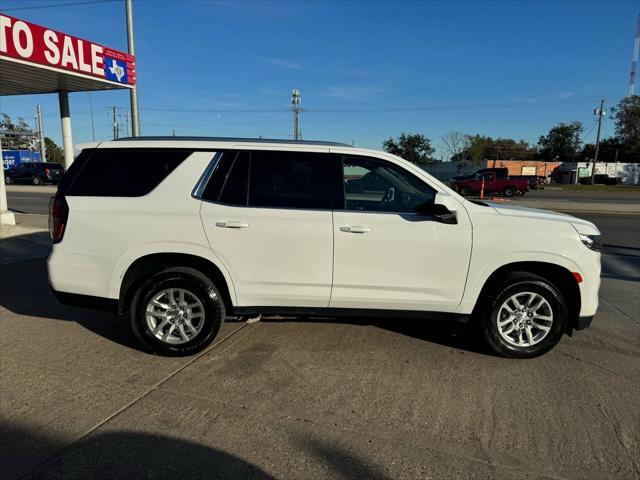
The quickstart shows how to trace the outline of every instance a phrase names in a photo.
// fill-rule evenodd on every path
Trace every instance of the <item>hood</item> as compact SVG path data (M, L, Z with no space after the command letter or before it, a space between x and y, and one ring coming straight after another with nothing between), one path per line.
M570 223L579 233L593 235L598 235L601 233L593 223L583 219L577 218L567 214L546 210L510 205L506 205L494 202L485 202L488 206L492 208L498 213L505 216L526 217L545 220L564 222Z

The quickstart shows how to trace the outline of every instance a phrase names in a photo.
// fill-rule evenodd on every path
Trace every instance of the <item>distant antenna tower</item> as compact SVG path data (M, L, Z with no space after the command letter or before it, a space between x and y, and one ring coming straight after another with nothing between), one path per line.
M640 47L640 15L639 13L637 24L635 36L633 55L632 59L630 75L629 96L635 95L635 87L637 75L637 71L638 59Z

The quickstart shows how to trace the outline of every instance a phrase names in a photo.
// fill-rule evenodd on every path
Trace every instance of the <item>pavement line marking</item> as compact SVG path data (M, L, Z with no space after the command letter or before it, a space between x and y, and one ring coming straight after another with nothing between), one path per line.
M186 363L150 387L128 403L111 414L94 426L90 428L73 441L45 459L19 477L18 480L28 477L34 472L44 465L50 460L62 454L77 444L101 427L138 402L146 397L152 392L186 368L221 344L225 342L237 333L245 328L248 324L244 321L238 328L223 338L195 356Z
M21 197L11 196L7 196L8 199L27 200L43 200L43 198L33 197Z

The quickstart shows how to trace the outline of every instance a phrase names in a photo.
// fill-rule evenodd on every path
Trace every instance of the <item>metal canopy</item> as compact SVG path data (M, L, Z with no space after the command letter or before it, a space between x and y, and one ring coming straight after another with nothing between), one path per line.
M61 91L73 92L122 89L132 88L132 86L67 71L51 68L41 65L36 65L0 56L0 96L7 95L41 94L46 93L55 93Z

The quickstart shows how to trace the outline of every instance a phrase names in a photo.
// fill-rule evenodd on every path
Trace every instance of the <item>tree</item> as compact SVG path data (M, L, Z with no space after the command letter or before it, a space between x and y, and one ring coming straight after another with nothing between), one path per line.
M1 115L0 124L0 141L1 139L3 149L9 150L30 149L35 149L36 137L33 131L27 122L23 118L19 118L14 122L9 115L3 112Z
M383 142L383 147L385 151L401 157L408 161L418 165L425 164L432 160L432 156L435 150L431 144L431 140L421 134L408 134L402 133L397 140L390 138Z
M442 136L441 140L444 150L446 154L449 159L458 158L463 152L467 144L466 138L467 136L459 132L453 131Z
M44 137L45 147L45 151L46 157L48 162L54 162L64 164L64 155L62 150L53 140L48 137Z
M541 136L538 141L539 155L542 160L553 160L557 158L560 161L574 161L576 157L581 151L582 141L580 137L583 131L583 127L581 122L575 121L567 124L561 123L551 129L546 136Z
M623 98L613 110L615 120L616 136L626 156L630 156L635 157L635 161L640 160L640 96L636 95Z

